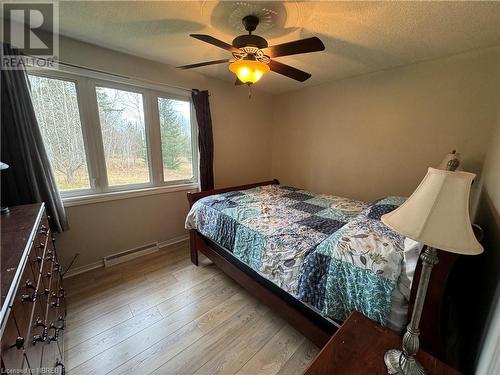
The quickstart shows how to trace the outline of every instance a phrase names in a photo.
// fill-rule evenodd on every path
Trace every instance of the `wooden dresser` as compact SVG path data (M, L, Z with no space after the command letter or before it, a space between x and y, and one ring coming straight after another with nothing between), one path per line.
M63 336L66 312L63 286L60 268L54 246L52 235L43 203L11 207L10 214L1 216L1 373L18 373L11 369L24 369L25 373L51 373L64 374L63 353Z

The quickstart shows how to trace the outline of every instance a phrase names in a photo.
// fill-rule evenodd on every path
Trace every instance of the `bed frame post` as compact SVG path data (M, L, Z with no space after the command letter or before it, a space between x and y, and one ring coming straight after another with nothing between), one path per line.
M192 228L190 231L189 229L190 251L191 261L194 265L198 266L199 265L198 258L198 251L196 245L196 231ZM197 200L194 195L196 193L188 192L187 195L188 200L189 204L189 210L195 202Z
M198 266L199 265L198 260L198 251L196 245L196 233L194 229L189 230L190 247L190 251L191 261L194 265Z

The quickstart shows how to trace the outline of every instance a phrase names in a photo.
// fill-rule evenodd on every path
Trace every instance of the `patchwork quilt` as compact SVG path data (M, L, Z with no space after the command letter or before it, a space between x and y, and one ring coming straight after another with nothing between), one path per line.
M400 275L403 258L404 237L391 230L380 221L382 215L397 208L406 198L388 197L371 203L335 196L317 194L291 187L279 185L269 185L246 190L208 196L196 202L187 217L186 228L193 229L220 245L265 277L301 301L317 309L325 316L338 320L344 320L354 309L385 326L391 307L391 296Z

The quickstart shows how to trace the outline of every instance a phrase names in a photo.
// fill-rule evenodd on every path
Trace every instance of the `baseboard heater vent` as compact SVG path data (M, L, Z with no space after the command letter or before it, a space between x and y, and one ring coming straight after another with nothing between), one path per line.
M142 246L124 251L119 253L113 254L103 258L104 266L109 267L141 256L158 251L159 247L157 242L154 243L146 244Z

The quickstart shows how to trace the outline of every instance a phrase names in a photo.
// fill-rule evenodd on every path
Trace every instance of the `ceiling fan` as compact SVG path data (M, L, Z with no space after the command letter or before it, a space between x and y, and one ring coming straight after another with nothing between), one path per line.
M267 72L272 71L285 76L296 80L302 82L311 77L311 74L285 64L276 61L275 58L285 56L320 51L324 50L325 46L319 38L315 37L308 38L285 43L269 47L267 41L262 37L252 34L259 23L259 18L254 15L247 15L241 20L249 35L242 35L238 36L229 44L213 37L209 35L201 34L190 34L191 37L213 45L226 50L232 53L233 58L198 63L189 65L179 66L180 69L188 69L224 63L230 63L229 70L236 74L237 78L235 84L252 84L258 81Z

